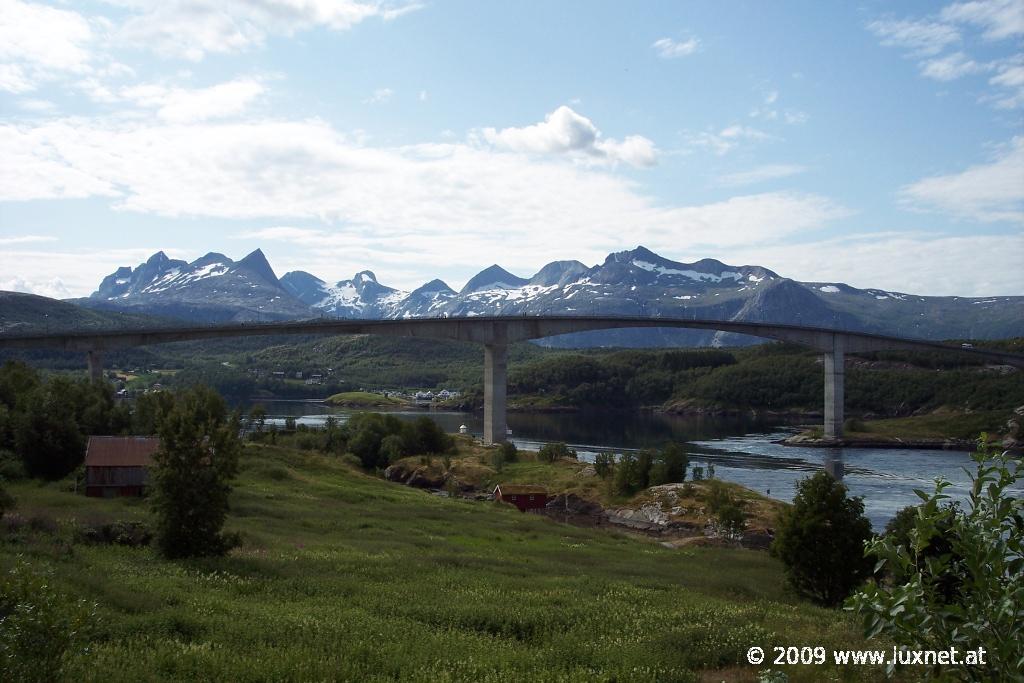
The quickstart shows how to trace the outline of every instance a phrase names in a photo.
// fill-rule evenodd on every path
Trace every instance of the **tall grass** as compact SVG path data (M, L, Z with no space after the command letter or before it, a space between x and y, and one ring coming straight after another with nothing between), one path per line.
M86 653L72 653L65 663L63 677L81 681L200 680L505 681L526 676L547 681L638 681L753 680L757 670L744 662L751 645L817 645L845 649L861 643L856 625L846 615L800 603L784 592L781 567L763 552L709 548L676 550L600 530L571 527L487 503L445 499L366 476L326 456L252 444L246 450L227 528L242 535L245 544L224 558L174 562L162 560L149 548L72 544L70 552L54 553L51 546L77 524L114 519L147 521L148 509L136 501L86 499L55 485L20 483L12 488L23 514L52 514L61 526L55 535L8 535L0 545L0 564L11 564L19 554L33 566L50 569L59 590L99 604L99 628ZM789 666L790 680L872 680L877 670Z

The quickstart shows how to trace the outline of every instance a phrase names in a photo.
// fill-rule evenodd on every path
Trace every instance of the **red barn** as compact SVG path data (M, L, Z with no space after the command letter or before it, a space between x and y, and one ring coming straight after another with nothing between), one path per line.
M513 504L522 512L538 511L545 508L548 499L546 490L543 486L507 484L498 484L493 491L495 500Z
M148 478L148 470L152 463L152 454L159 448L160 442L159 437L119 436L90 436L85 461L86 475L85 490L86 496L101 497L140 496L144 492Z

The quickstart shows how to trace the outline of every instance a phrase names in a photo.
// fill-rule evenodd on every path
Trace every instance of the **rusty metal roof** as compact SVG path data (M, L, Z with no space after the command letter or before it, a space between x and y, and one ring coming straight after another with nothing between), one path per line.
M547 490L542 486L536 485L514 484L498 484L495 488L495 495L500 491L501 495L509 495L546 494Z
M85 459L85 465L95 467L119 467L148 466L152 465L151 455L159 448L160 442L159 437L125 436L90 436Z

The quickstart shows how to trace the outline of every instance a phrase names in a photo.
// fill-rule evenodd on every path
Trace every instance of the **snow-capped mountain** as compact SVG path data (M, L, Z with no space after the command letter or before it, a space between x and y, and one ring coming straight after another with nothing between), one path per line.
M220 254L209 254L191 263L171 260L160 252L134 269L124 267L107 277L86 304L96 307L124 309L200 320L308 318L326 316L362 319L547 314L580 315L608 314L783 322L941 339L1024 336L1024 297L932 297L852 287L842 283L805 283L791 280L761 266L734 266L712 259L680 264L642 247L609 255L601 264L589 267L577 261L552 261L531 277L518 276L495 264L479 272L458 293L441 280L433 280L408 293L381 284L368 269L333 285L303 270L290 272L278 280L259 249L237 263ZM742 343L742 338L709 332L680 330L616 330L570 335L545 342L558 345L642 345Z
M394 317L393 313L395 306L406 299L410 294L379 284L373 271L366 270L358 273L351 279L331 285L303 271L296 271L285 274L280 281L282 286L297 299L306 305L331 316L345 318L381 318Z
M261 250L257 249L238 262L222 254L212 252L190 263L168 258L161 250L136 268L122 267L104 279L89 299L82 302L100 308L115 308L202 321L225 320L273 320L309 317L315 314L283 288Z

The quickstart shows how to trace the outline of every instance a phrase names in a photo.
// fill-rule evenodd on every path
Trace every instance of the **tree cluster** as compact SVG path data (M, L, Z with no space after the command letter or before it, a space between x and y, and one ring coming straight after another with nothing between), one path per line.
M51 480L64 478L83 462L88 435L97 434L120 434L132 430L132 417L126 406L115 404L112 387L105 383L65 377L59 375L44 377L28 366L18 362L8 361L0 369L0 475L10 478L23 475Z
M610 455L602 458L600 464L595 463L595 468L601 476L612 476L612 489L617 495L628 496L652 486L685 481L690 459L685 450L677 444L671 443L659 451L647 449L636 452L623 452L615 463Z

